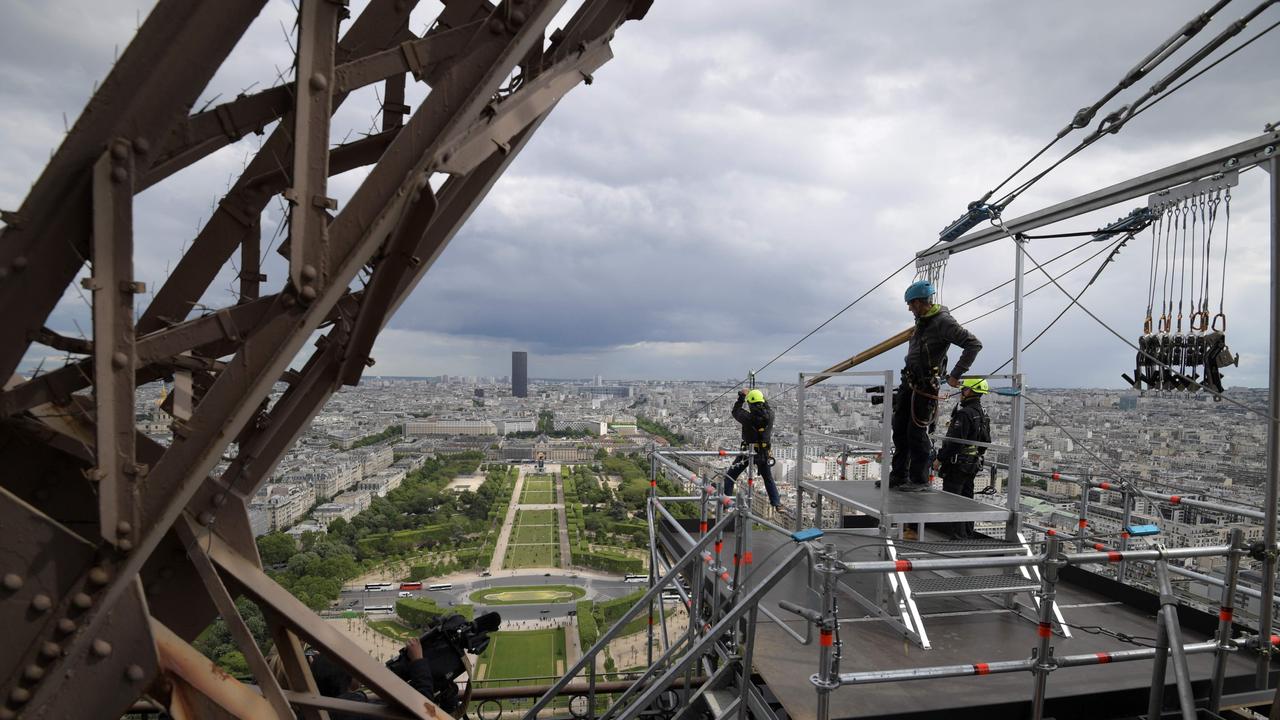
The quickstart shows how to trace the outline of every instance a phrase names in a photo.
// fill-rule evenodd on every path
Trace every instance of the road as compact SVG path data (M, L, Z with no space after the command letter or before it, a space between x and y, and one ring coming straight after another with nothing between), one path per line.
M468 597L473 591L493 587L552 585L569 585L581 587L587 592L585 598L600 601L622 597L646 588L647 584L626 583L622 580L592 573L560 571L549 575L542 573L507 574L497 577L452 580L452 589L441 591L409 591L413 596L430 598L442 607L469 603ZM491 609L500 612L505 620L528 620L564 617L575 608L575 601L522 605L476 606L477 614ZM339 601L340 609L360 610L369 605L394 605L399 598L398 584L387 590L369 591L362 588L349 588L342 591Z

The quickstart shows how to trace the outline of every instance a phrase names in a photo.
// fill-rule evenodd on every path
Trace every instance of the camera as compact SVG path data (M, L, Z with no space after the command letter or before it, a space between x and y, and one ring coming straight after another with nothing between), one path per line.
M423 658L427 660L431 669L432 690L430 694L432 701L444 711L452 713L459 705L459 693L454 679L465 671L464 653L479 654L485 650L490 642L489 633L498 630L501 620L497 612L488 612L470 621L457 614L442 616L420 637ZM410 661L404 648L399 654L386 662L386 667L408 682Z

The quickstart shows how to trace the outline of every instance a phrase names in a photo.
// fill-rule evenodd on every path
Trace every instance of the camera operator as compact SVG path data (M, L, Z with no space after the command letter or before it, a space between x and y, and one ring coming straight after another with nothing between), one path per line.
M372 702L363 690L359 690L359 683L342 667L324 655L316 655L312 660L312 673L321 695L359 702ZM420 638L414 637L406 642L403 653L407 661L403 678L412 688L426 697L431 697L434 688L430 663L424 656ZM330 720L364 720L370 716L330 712Z

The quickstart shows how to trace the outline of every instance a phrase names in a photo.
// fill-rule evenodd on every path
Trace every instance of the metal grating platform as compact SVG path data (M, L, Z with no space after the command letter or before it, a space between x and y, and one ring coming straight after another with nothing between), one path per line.
M997 521L1008 520L1007 509L953 494L939 491L912 493L884 490L875 487L875 481L819 481L802 483L803 488L809 492L816 493L828 501L833 501L873 517L881 518L881 502L885 503L884 517L890 523Z
M951 577L938 577L914 578L911 582L912 595L917 598L945 595L990 594L1002 594L1033 591L1039 589L1039 583L1025 578L1020 575L962 575Z
M988 541L938 542L896 541L897 553L898 557L925 557L933 555L946 555L985 556L1019 554L1024 553L1024 547L1019 544L993 540Z

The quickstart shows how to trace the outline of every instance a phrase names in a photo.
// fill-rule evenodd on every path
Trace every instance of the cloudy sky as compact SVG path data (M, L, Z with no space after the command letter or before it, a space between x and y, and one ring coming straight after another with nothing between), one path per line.
M534 377L737 378L767 361L931 243L940 229L1046 142L1082 106L1093 103L1141 58L1207 4L1204 0L1025 2L657 1L644 21L625 25L614 40L615 59L563 101L390 325L375 347L378 373L403 375L506 375L510 350L528 350ZM0 0L0 146L0 208L16 208L65 132L154 3L133 0ZM1266 123L1280 121L1280 36L1271 33L1051 174L1006 211L1010 217L1257 135ZM1226 297L1230 342L1243 364L1227 371L1228 384L1265 385L1268 323L1267 174L1256 170L1243 175L1233 197ZM262 139L251 136L138 196L138 276L156 288ZM1134 353L1074 309L1025 355L1030 381L1040 386L1117 386ZM905 271L768 369L769 380L823 368L909 325L900 294L912 275ZM287 0L272 0L202 98L201 105L276 84L289 70L293 7ZM1145 311L1150 237L1131 242L1081 301L1128 336L1138 336ZM943 301L955 305L1011 277L1014 258L1007 240L952 259ZM969 325L987 345L975 369L991 371L1011 355L1011 311L1001 311ZM372 89L355 94L335 118L334 143L356 137L374 122L377 98ZM1052 286L1030 297L1025 335L1032 337L1066 305L1066 298ZM73 289L49 323L72 336L89 327L87 302ZM1056 231L1092 230L1143 203L1139 199L1056 227ZM1010 300L1006 288L956 312L963 322ZM1198 45L1253 6L1253 0L1238 0L1194 42ZM1072 240L1038 240L1030 245L1031 256L1042 262L1076 245ZM227 304L235 268L227 267L205 303ZM280 206L264 214L264 244L279 244ZM420 33L441 7L435 0L422 0L412 28ZM355 171L334 180L334 194L345 201L364 174ZM1228 47L1280 20L1280 8L1271 8ZM1062 279L1073 293L1089 279L1100 258ZM269 287L277 288L286 268L268 252ZM1051 267L1065 269L1098 249L1090 246ZM1107 106L1112 109L1150 86L1149 78ZM900 350L871 367L898 365ZM416 106L426 88L414 88L409 101Z

